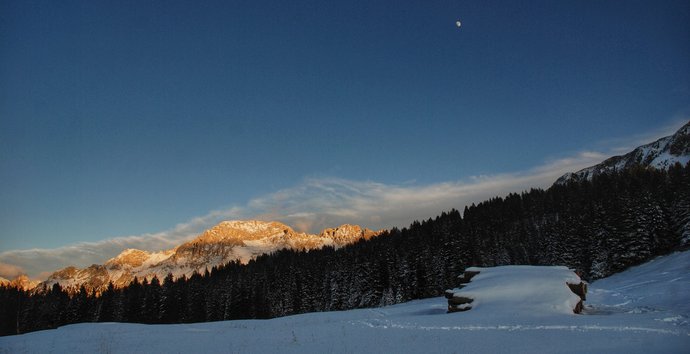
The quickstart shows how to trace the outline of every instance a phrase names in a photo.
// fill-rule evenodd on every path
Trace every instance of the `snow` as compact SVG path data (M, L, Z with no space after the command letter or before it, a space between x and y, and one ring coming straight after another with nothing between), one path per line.
M170 258L170 257L175 253L171 250L167 251L163 251L152 253L150 253L149 257L144 262L141 267L142 268L146 268L153 267L158 264Z
M675 163L679 163L682 165L686 165L690 160L690 155L680 155L682 156L673 155L668 152L663 152L651 161L650 166L659 169L665 169L675 164Z
M269 222L254 220L242 221L244 220L235 220L233 221L225 221L221 222L219 226L240 230L250 233L257 233L264 232L267 230L272 229L271 231L277 234L282 234L282 227L285 226L279 223L277 227L276 224Z
M671 318L677 318L674 322L690 327L690 251L686 251L655 259L641 266L631 268L623 273L616 274L593 283L597 287L590 287L588 298L593 304L591 311L598 313L653 313L656 321ZM662 315L669 311L667 317Z
M590 284L584 315L567 314L559 308L528 309L520 306L509 309L498 300L517 303L518 293L529 296L541 293L538 298L529 298L534 302L564 300L564 294L548 295L551 285L540 284L539 280L562 280L566 273L561 267L538 268L531 276L536 281L522 285L524 273L512 267L485 269L463 291L476 292L478 304L470 311L446 314L447 301L441 297L415 301L388 307L337 312L312 313L267 320L248 320L176 325L151 325L107 323L70 325L58 329L0 338L0 353L25 353L54 352L77 353L176 353L187 352L268 353L350 353L371 352L402 353L648 353L687 353L690 346L690 294L690 250L657 259L619 274ZM499 280L513 279L514 288L497 289Z
M500 266L502 267L484 268L473 267L466 270L480 272L461 290L457 288L454 295L474 299L471 305L473 311L482 311L484 315L499 315L516 313L521 315L525 313L532 315L545 315L553 313L572 314L574 309L580 298L569 289L565 283L578 284L582 281L574 272L566 267L551 266Z

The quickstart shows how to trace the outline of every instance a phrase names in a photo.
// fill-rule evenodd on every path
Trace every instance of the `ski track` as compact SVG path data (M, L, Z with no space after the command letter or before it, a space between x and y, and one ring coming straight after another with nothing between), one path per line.
M577 331L581 332L592 331L636 332L663 334L679 336L683 335L690 336L690 332L684 332L677 330L672 330L642 327L621 326L577 325L500 325L490 326L474 325L452 326L426 326L410 324L401 324L390 321L382 321L378 320L368 321L365 320L361 321L349 321L353 325L363 325L367 327L386 329L390 328L397 329L413 330L436 331L507 331L511 332L516 331L540 331L544 330L557 331Z

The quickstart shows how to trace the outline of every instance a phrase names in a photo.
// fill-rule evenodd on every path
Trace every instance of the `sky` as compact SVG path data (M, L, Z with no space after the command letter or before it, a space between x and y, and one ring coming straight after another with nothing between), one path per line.
M254 218L283 221L301 231L318 232L320 228L354 222L373 229L398 227L498 195L549 185L561 174L583 168L673 132L690 118L690 4L686 1L345 1L0 1L0 277L27 273L34 278L70 264L81 266L102 262L129 247L158 251L174 246L222 220Z

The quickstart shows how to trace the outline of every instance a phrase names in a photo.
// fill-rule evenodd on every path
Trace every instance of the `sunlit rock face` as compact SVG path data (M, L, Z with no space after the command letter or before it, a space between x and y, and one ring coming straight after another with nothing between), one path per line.
M40 282L30 280L28 276L24 275L20 275L15 278L11 280L0 277L0 286L13 287L20 289L27 290L32 289L37 286Z
M250 221L224 221L204 232L195 238L172 249L158 252L150 252L134 249L128 249L101 265L93 265L84 269L69 267L55 272L45 281L38 285L37 290L48 289L57 283L69 291L76 292L82 286L90 292L94 291L99 292L104 290L111 281L115 287L126 286L136 278L140 281L153 279L154 275L160 280L171 274L175 277L190 276L195 272L202 273L215 267L236 260L245 263L260 255L274 252L283 249L304 250L308 251L321 248L325 246L341 247L363 239L367 240L380 234L384 231L375 231L355 225L344 225L334 228L328 228L318 234L299 233L281 222L249 220Z

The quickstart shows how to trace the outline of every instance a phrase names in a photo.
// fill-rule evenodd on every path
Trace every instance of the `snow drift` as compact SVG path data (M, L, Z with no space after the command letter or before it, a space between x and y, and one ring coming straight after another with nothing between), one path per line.
M465 270L471 272L478 272L467 285L460 289L453 289L454 296L472 299L471 307L473 311L479 311L492 313L542 315L557 313L562 314L572 314L581 299L568 288L567 284L577 284L581 282L580 278L569 268L560 266L502 266L488 268L472 267Z

